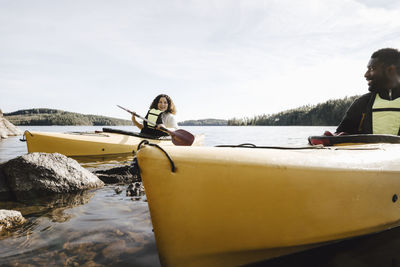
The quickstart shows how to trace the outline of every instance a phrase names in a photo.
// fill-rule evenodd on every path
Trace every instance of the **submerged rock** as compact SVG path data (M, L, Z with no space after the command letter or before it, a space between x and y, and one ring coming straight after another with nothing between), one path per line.
M108 169L98 170L93 171L94 174L105 183L108 184L113 184L117 183L122 184L128 184L133 182L140 181L140 179L137 175L133 175L130 171L131 166L123 166L121 167L117 167Z
M113 190L117 193L115 194L119 194L122 193L122 189L118 187L117 187Z
M0 233L4 231L6 231L21 225L25 223L27 221L26 220L19 211L9 210L0 209Z
M141 196L145 195L145 192L144 187L141 182L135 182L137 183L132 183L128 185L126 192L126 196Z
M104 186L104 184L99 178L89 171L85 169L75 160L57 153L33 153L21 156L0 165L0 174L3 170L3 177L9 189L17 200L21 200L38 197L48 194L59 194L75 192ZM0 190L7 191L4 188Z
M22 131L17 127L13 125L13 124L3 117L3 114L1 110L0 111L0 139L4 139L8 137L9 136L21 135L22 133Z

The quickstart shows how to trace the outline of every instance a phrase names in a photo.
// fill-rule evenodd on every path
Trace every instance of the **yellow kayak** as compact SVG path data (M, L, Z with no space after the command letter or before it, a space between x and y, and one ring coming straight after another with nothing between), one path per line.
M69 156L93 156L98 155L125 154L135 152L139 143L144 140L149 140L153 143L156 143L163 146L173 146L173 144L170 137L164 137L156 139L136 133L119 130L104 128L103 131L97 132L77 132L61 133L49 132L25 131L24 135L27 143L28 153L37 152L41 152L52 153L57 152ZM202 145L204 136L200 135L195 138L193 145Z
M145 145L137 153L138 160L149 206L160 259L163 266L236 266L264 260L306 249L337 240L385 230L400 225L400 144L369 144L356 146L323 148L324 147L307 147L307 149L272 149L228 147L163 147L166 153L153 146Z

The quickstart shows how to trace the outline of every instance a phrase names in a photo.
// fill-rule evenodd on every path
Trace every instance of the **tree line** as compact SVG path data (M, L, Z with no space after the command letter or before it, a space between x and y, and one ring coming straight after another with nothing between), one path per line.
M38 108L36 109L30 109L15 111L17 112L5 113L3 114L5 118L15 125L39 125L43 126L58 125L83 125L104 126L127 125L132 125L132 122L129 120L125 120L103 116L95 115L88 115L76 113L53 109Z
M297 108L284 111L274 114L265 114L252 117L239 118L235 118L228 120L228 125L233 126L249 126L256 125L279 126L297 125L302 126L331 126L338 125L346 111L351 104L358 96L344 97L343 99L331 100L315 105L308 105Z
M227 124L227 120L217 119L202 119L198 120L186 120L182 122L179 122L178 125L183 126L226 126Z

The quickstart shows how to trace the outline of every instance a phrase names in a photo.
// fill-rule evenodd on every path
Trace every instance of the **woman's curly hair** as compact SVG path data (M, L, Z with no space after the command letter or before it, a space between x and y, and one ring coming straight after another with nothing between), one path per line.
M164 94L160 94L153 100L151 106L150 104L150 109L158 109L158 103L161 97L162 99L162 97L166 98L166 99L168 103L168 107L166 111L167 112L174 114L176 114L176 108L172 100L168 95Z

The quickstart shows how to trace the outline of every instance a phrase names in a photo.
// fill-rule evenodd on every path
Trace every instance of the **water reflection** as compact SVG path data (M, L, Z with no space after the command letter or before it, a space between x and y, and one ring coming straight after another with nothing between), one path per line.
M116 193L113 186L106 186L105 188L94 190L71 196L67 196L56 201L50 201L46 198L36 201L30 205L26 203L1 203L1 208L12 208L20 211L28 221L25 226L10 234L6 238L0 239L0 265L13 266L24 264L30 264L30 266L56 265L77 266L83 265L96 266L159 266L159 262L148 209L145 197L132 201L131 197ZM127 187L122 187L125 192Z
M88 169L91 170L102 168L111 168L121 166L128 165L132 162L134 154L133 156L132 152L127 154L103 155L99 156L88 156L70 157L78 161L83 167Z
M39 197L41 198L32 199L16 202L0 202L0 209L17 210L21 212L24 217L41 216L47 217L55 222L65 222L72 216L64 214L64 210L88 203L95 193L92 191L82 191L82 192L66 194L55 194Z

